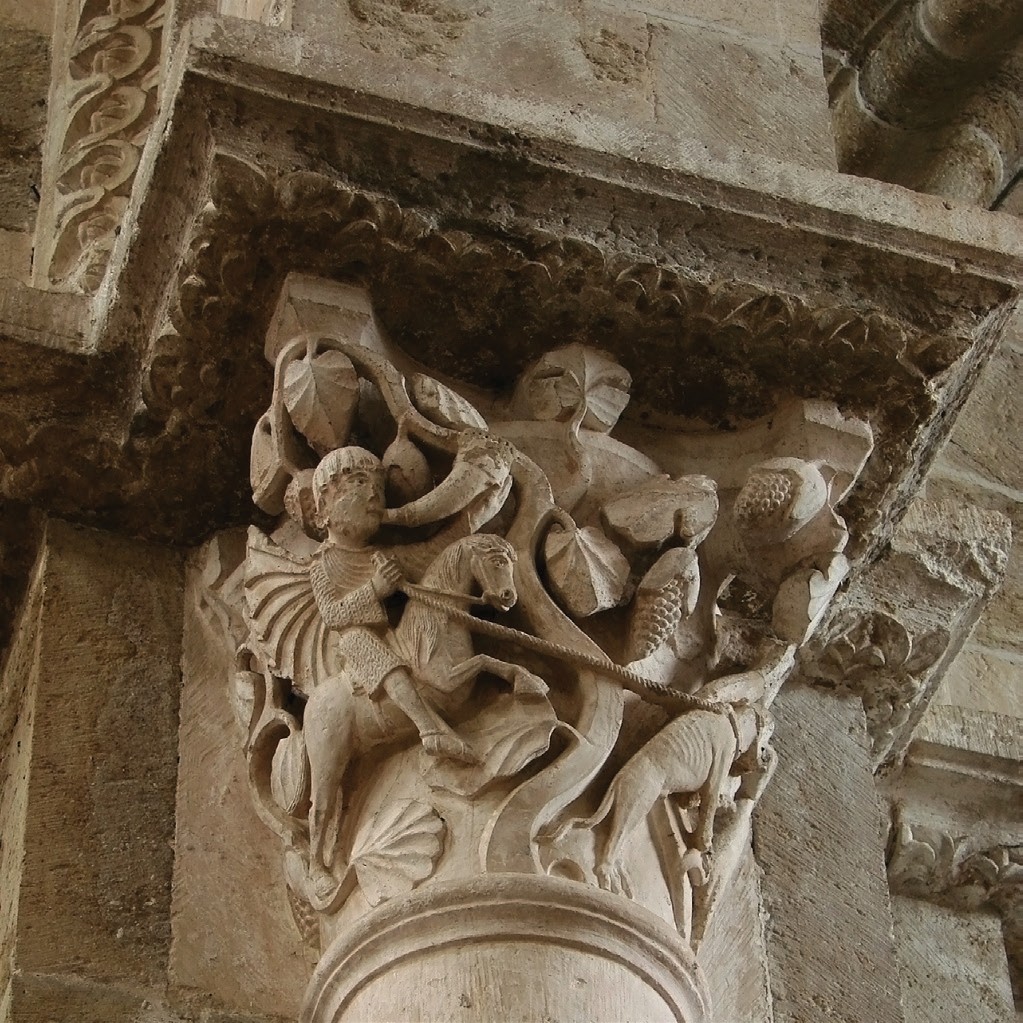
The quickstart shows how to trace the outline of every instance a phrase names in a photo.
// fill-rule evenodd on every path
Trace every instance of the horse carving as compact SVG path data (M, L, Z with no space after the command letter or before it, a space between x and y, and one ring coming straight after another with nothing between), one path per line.
M389 672L405 672L416 689L420 713L415 721L382 687L370 695L362 679L380 669L378 664L359 663L361 650L374 658L373 647L352 643L325 622L313 591L312 564L295 559L255 529L250 534L246 592L252 632L275 673L291 679L296 690L306 695L302 732L309 770L311 801L309 817L310 875L318 895L325 899L337 885L332 869L340 827L344 774L355 756L383 743L402 740L419 731L425 750L435 756L472 764L480 755L459 738L445 719L464 704L478 675L485 671L508 682L516 695L545 699L547 684L528 670L487 655L474 653L469 623L453 613L472 603L485 603L499 611L508 611L518 599L514 582L515 550L505 539L491 534L472 534L450 544L435 557L417 585L398 583L411 596L395 629L382 629L381 640L390 650Z

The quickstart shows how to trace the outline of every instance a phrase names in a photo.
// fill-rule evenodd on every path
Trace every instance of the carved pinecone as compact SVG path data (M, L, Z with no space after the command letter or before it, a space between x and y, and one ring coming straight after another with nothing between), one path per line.
M626 652L627 660L631 662L645 658L662 646L678 628L691 597L690 589L698 583L698 573L695 553L687 548L667 550L646 574L640 584L634 601Z
M787 473L770 471L757 473L749 477L736 499L734 510L735 517L738 521L750 524L762 524L777 518L787 510L794 496L794 482Z

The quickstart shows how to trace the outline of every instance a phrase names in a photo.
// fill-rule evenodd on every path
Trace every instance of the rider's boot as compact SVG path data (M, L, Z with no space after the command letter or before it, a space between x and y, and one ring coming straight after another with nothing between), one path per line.
M452 732L436 731L421 733L421 741L426 752L432 756L443 757L467 764L479 764L479 758L469 745Z

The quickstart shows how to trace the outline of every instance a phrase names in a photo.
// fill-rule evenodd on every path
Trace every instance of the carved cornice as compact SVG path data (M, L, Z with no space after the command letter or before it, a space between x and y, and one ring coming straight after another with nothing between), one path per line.
M1012 537L1007 517L947 502L935 503L918 500L894 532L890 549L849 587L841 607L820 633L800 665L803 677L818 685L858 694L863 700L875 766L892 766L904 753L915 729L943 676L1005 574Z
M247 360L285 272L294 269L366 285L388 332L450 375L476 386L499 387L556 337L580 337L623 356L634 374L636 402L676 422L688 420L727 427L772 411L781 395L831 399L849 412L888 422L887 447L853 501L852 519L877 503L908 457L896 420L928 418L938 397L931 381L944 379L971 346L968 338L911 330L888 317L835 305L822 305L740 281L710 282L592 241L533 230L525 234L477 234L434 215L349 186L324 174L269 174L226 156L219 158L210 203L200 219L179 275L176 296L152 351L143 388L146 415L136 421L136 431L174 430L224 411L223 395L233 374L261 372ZM251 338L249 353L232 350L231 341Z
M955 836L941 829L908 822L898 814L889 848L888 873L892 891L965 910L989 909L1001 917L1014 994L1018 1003L1023 997L1023 845L983 847L967 836Z

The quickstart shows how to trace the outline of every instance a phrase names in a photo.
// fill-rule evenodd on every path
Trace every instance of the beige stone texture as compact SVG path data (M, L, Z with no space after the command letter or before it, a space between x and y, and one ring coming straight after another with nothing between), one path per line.
M296 6L292 26L304 36L373 56L380 70L393 68L395 77L408 75L397 60L411 63L429 91L432 79L460 82L450 112L464 111L466 98L491 117L501 103L553 122L586 120L598 114L616 123L606 128L628 140L642 125L675 138L686 137L719 158L740 151L825 169L835 169L825 85L816 32L816 5L804 0L778 0L765 14L752 4L721 10L711 3L582 4L567 0L522 0L513 5L452 0L419 8L392 0L349 0L342 4L308 0ZM740 92L746 102L733 101Z
M179 558L171 552L52 522L47 530L45 567L40 581L39 654L31 668L32 761L25 798L24 864L20 888L14 961L28 991L42 975L57 983L92 982L144 987L163 983L169 939L170 874L173 856L173 791L175 775L181 580Z
M634 0L631 5L656 18L679 21L684 24L696 21L707 27L734 31L745 36L805 50L809 53L819 55L821 42L820 27L820 6L817 0L742 0L732 3L722 3L717 0Z
M13 28L25 29L49 36L53 28L55 0L0 0L0 29Z
M10 987L15 967L19 903L15 893L19 891L23 875L25 848L24 842L28 805L29 772L31 764L33 715L37 681L36 662L42 585L38 569L23 606L0 681L0 851L0 891L5 895L0 901L0 1019L8 1019L2 1010L3 998L11 995Z
M838 1023L903 1023L898 972L895 964L888 887L884 866L884 831L873 779L863 713L859 700L806 688L783 690L776 701L778 769L764 794L754 822L754 850L763 872L762 891L768 916L767 943L775 1023L799 1023L824 1019Z
M738 1023L762 1023L771 1015L771 994L764 931L765 916L760 893L760 871L751 850L747 850L727 891L717 905L701 947L698 959L707 978L717 1019Z
M972 1023L1009 1023L1016 1018L1009 980L1001 923L997 916L983 912L962 912L904 896L895 896L892 903L906 1023L943 1023L948 1020L968 1020Z
M24 282L28 280L31 270L32 248L32 236L29 231L9 230L0 227L0 278L11 278Z
M212 616L198 607L196 570L189 571L185 605L176 841L170 977L173 984L209 992L226 1011L275 1014L294 1019L312 967L304 957L302 940L287 905L278 840L256 816L249 789L241 736L229 698L230 661L214 629Z

